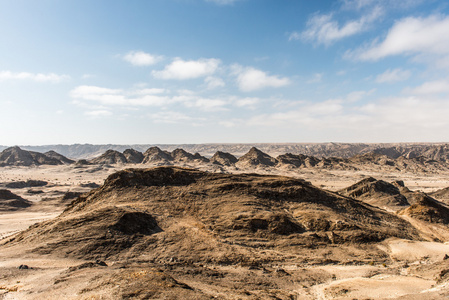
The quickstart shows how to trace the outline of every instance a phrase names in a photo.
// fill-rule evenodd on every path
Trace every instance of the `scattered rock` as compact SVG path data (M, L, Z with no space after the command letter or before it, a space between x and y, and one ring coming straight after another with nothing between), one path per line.
M22 270L31 269L28 265L25 265L23 264L19 266L18 269Z

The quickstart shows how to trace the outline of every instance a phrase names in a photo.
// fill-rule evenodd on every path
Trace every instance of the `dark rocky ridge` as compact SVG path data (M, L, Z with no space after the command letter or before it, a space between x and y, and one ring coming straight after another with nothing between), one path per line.
M257 143L253 144L164 144L142 145L115 145L111 144L103 145L82 144L64 145L28 146L22 146L23 149L40 152L44 152L52 150L71 158L82 159L89 159L100 155L110 149L118 151L123 151L130 148L143 152L148 148L156 146L167 151L171 151L180 148L192 153L197 152L207 157L211 156L218 151L231 153L238 157L248 152L251 147L256 147L262 151L273 156L281 155L285 153L302 154L319 158L326 157L335 157L348 158L358 154L364 154L372 152L378 153L394 159L400 156L407 158L416 158L422 155L425 159L440 161L447 160L449 147L447 143L374 143L370 144L360 143ZM0 151L7 148L6 146L0 146Z
M0 211L5 211L18 210L18 209L30 207L32 204L32 202L25 199L15 194L8 190L4 189L0 189Z
M45 152L44 155L50 158L56 159L57 160L65 164L71 164L75 162L75 161L68 158L52 150L51 151Z
M399 185L386 182L382 180L378 180L372 177L370 177L362 180L351 186L339 191L339 194L363 201L378 207L384 207L395 210L398 210L410 205L407 199L406 195L410 193L408 189Z
M225 166L230 166L235 164L238 160L236 157L229 153L221 152L222 151L217 151L212 157L210 160L211 163L220 165Z
M0 166L22 166L43 165L41 164L50 165L56 165L63 164L63 162L55 158L47 156L41 153L30 151L26 151L16 146L16 147L7 148L0 153Z
M44 154L36 152L23 150L19 147L15 146L16 147L11 147L4 150L0 153L0 166L27 166L50 165L55 165L70 164L74 162L66 157L53 151L50 151Z
M126 149L123 153L124 157L125 156L127 164L128 163L142 163L143 159L144 159L144 155L140 152L136 150L132 149Z
M237 166L244 167L264 166L268 166L271 167L276 165L278 161L274 158L254 147L252 147L246 154L239 158L236 164Z
M174 255L183 260L203 262L211 258L232 260L234 255L244 255L240 259L257 259L257 252L248 252L246 245L255 245L260 249L276 249L286 254L304 249L332 244L367 244L393 237L408 239L420 239L418 232L407 222L394 215L355 200L319 189L302 180L278 176L265 176L253 174L230 175L209 173L176 167L160 167L151 169L131 169L118 172L109 176L103 186L73 201L59 217L33 226L12 238L3 246L25 244L34 245L31 250L38 253L51 253L59 255L87 259L104 259L114 257L137 257L144 255L153 259L164 259ZM283 255L272 259L283 260ZM224 251L227 255L216 257ZM190 225L198 229L190 231Z
M100 156L96 158L91 160L90 163L95 164L123 164L127 163L127 160L124 154L114 150L109 150Z
M414 193L412 200L413 204L407 208L399 212L399 214L409 216L413 218L427 222L434 223L441 223L439 224L449 225L449 207L446 205L434 199L423 193Z
M28 180L26 181L16 181L5 183L5 187L10 188L20 188L39 187L45 186L49 183L47 181L37 180Z
M444 202L444 203L449 204L449 187L444 188L431 193L429 193L429 195L438 200Z
M154 163L169 164L169 162L173 161L173 158L170 153L166 151L162 151L160 148L156 147L150 147L144 154L144 158L142 162L143 163Z
M300 154L285 153L275 158L254 147L238 159L230 153L216 152L210 160L198 153L192 154L182 149L176 149L172 152L164 151L157 147L151 147L144 153L131 149L126 149L123 153L110 149L98 157L91 160L80 160L75 163L76 166L95 164L109 165L114 164L132 164L175 165L194 166L198 164L220 167L216 170L224 171L228 167L234 167L246 169L257 168L307 168L349 170L371 169L385 171L405 171L418 173L449 171L449 163L443 161L429 160L422 156L414 158L406 158L402 156L391 158L383 154L375 153L358 154L349 158L334 157L322 158ZM7 149L0 154L4 160L0 162L0 166L15 165L63 164L71 161L54 152L50 153L51 158L43 154L26 151L16 147Z

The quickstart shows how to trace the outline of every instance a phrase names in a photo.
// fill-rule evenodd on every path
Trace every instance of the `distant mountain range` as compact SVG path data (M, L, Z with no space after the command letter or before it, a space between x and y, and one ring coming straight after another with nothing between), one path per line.
M168 166L172 165L183 166L196 166L207 165L221 171L227 170L265 168L277 168L285 170L300 168L333 169L346 170L376 169L385 171L404 170L415 172L436 172L449 169L449 149L447 145L436 145L419 148L394 147L386 148L378 148L370 152L355 155L348 158L342 157L320 157L302 154L285 153L274 157L255 147L250 148L248 152L238 158L231 153L218 151L210 158L205 157L197 152L193 154L183 149L178 148L172 151L163 150L155 146L148 148L144 153L134 149L127 149L122 152L109 149L102 154L89 160L83 159L76 161L70 159L52 150L44 153L25 150L17 146L8 148L0 152L0 167L7 166L67 165L84 166L89 165L140 164L152 166Z
M253 147L254 147L272 156L276 156L287 153L308 155L320 158L325 157L333 157L348 158L358 154L363 154L372 152L385 155L391 158L397 158L401 156L409 158L414 158L420 156L424 156L431 159L440 160L446 160L448 156L449 143L375 143L371 144L365 143L257 143L253 144L137 144L129 145L107 144L102 145L84 144L62 145L24 146L20 146L21 149L43 153L50 151L54 151L73 160L84 159L91 159L100 156L108 150L113 150L122 152L128 149L132 149L143 152L152 147L157 147L165 151L170 152L176 149L182 149L191 153L197 153L209 158L213 156L217 151L230 153L235 156L239 157L245 154ZM7 146L0 146L0 151L9 147Z

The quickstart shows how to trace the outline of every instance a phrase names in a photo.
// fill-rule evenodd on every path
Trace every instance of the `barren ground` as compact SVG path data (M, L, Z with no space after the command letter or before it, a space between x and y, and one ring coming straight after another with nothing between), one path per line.
M262 268L253 268L243 265L196 264L191 266L183 266L182 272L176 266L165 263L141 264L123 261L106 261L108 267L96 266L90 268L70 269L87 261L19 252L15 249L0 251L0 299L113 299L121 285L138 289L131 281L146 282L145 288L164 290L164 284L177 292L173 294L158 293L157 299L304 299L438 299L449 298L449 283L446 278L449 273L449 261L442 258L449 253L449 229L441 227L425 228L425 230L440 231L442 242L420 241L409 241L392 238L378 244L377 249L387 254L384 259L374 258L368 263L344 263L351 260L349 253L357 253L357 246L349 247L340 254L338 246L333 246L323 252L321 264L293 258L284 262ZM92 188L81 185L93 183L101 185L107 176L123 168L142 167L142 165L120 166L86 166L76 168L72 166L8 167L0 168L0 185L8 182L32 180L43 180L48 182L47 186L9 190L35 203L32 207L21 210L0 212L0 239L4 239L38 222L54 218L63 211L67 202L61 201L61 197L67 192L88 192ZM400 172L386 174L380 171L354 171L303 169L297 171L286 171L276 170L274 174L302 178L321 188L336 192L368 176L388 181L403 180L406 186L412 190L430 192L449 186L449 174L416 174ZM182 284L202 293L202 297L190 293ZM338 257L339 261L328 262L324 259L326 255ZM274 172L261 169L249 171L265 174ZM23 270L17 269L21 265L28 265L31 269ZM236 170L235 172L248 172L248 170ZM191 224L192 230L196 230L195 224ZM277 255L268 251L266 255ZM134 298L131 292L128 297Z

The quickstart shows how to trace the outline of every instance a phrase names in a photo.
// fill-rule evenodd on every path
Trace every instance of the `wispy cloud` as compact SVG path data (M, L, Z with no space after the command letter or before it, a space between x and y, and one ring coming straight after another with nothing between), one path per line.
M218 88L223 87L226 85L223 79L217 77L209 76L204 79L206 80L204 80L207 85L207 88L210 89L214 89Z
M151 94L146 90L140 90L129 92L124 91L120 89L112 89L94 86L85 86L78 86L70 92L70 96L75 99L94 101L101 104L106 105L136 106L162 106L171 100L168 97Z
M269 87L274 88L282 87L290 84L291 80L286 77L281 77L274 75L270 75L263 71L250 67L243 67L239 65L232 66L233 74L237 77L236 79L238 86L241 91L248 92L257 90Z
M409 90L412 94L425 95L430 95L434 94L434 95L438 94L447 93L449 94L449 78L444 78L446 79L441 79L439 80L426 82L419 86L413 89Z
M411 96L413 97L395 97L378 99L356 106L336 100L329 100L317 103L309 102L302 103L298 108L285 111L262 114L250 118L246 123L251 126L277 128L294 128L306 130L314 136L330 137L334 140L397 141L405 141L411 138L426 141L441 140L441 132L444 132L449 125L449 120L447 116L449 112L449 102L447 98L434 98Z
M161 79L171 79L182 80L193 79L208 76L214 74L217 69L222 62L218 59L213 59L215 58L207 59L192 60L186 61L179 58L175 58L171 64L166 65L164 69L159 71L153 71L152 73L154 77Z
M240 97L235 96L205 97L188 90L180 90L176 92L171 92L164 89L159 89L155 88L149 89L127 90L106 88L94 86L83 86L75 87L69 94L74 100L76 105L92 108L91 106L85 104L86 101L100 105L103 107L95 107L95 111L105 110L109 107L114 107L114 106L130 108L143 107L157 107L164 109L181 105L187 108L191 108L201 111L222 111L229 110L229 106L233 106L251 109L255 108L260 99L256 98Z
M379 74L376 78L376 82L381 83L390 83L404 81L408 79L411 75L411 72L408 70L403 70L399 68L395 68L397 69L389 69L384 72L385 73Z
M38 73L22 72L0 71L0 81L3 80L29 80L37 82L46 82L57 83L66 80L70 79L70 76L66 75L60 75L53 73Z
M302 40L319 44L329 45L344 38L366 31L373 22L383 15L383 10L380 6L376 6L369 12L358 19L349 21L343 24L341 24L334 19L334 13L326 14L315 14L308 20L306 29L300 33L296 32L291 33L288 40Z
M186 122L190 122L194 120L195 119L191 117L179 112L173 111L167 111L163 112L160 112L149 115L153 122L158 123L174 124Z
M143 52L144 51L133 51L129 52L125 55L123 57L124 60L136 66L148 66L153 65L162 60L163 58L162 56L158 56Z
M387 35L383 41L374 41L371 45L351 51L346 52L346 57L364 61L375 61L389 56L398 55L408 55L429 54L441 56L445 56L449 55L449 16L436 15L432 15L425 18L409 17L397 21L389 31Z
M234 105L238 107L242 107L255 108L257 104L261 101L261 99L252 97L249 97L245 98L239 98L235 99L234 104Z
M105 110L93 110L91 111L86 111L84 114L87 116L95 118L100 117L104 117L111 116L113 113L111 111Z

